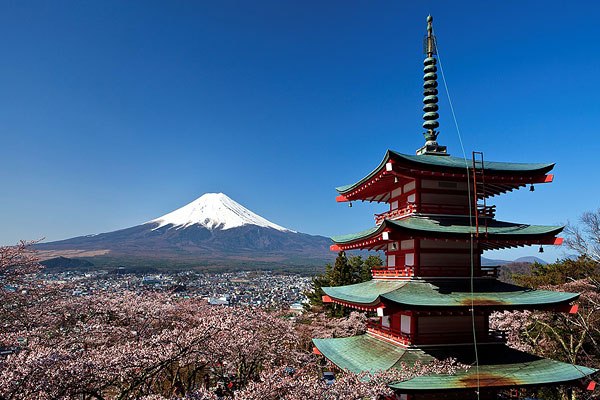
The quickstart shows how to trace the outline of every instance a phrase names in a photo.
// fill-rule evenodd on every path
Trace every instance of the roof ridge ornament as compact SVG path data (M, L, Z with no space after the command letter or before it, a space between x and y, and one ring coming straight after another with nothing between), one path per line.
M446 151L446 146L439 146L436 140L439 132L434 130L440 126L437 120L439 117L438 111L437 70L436 64L437 60L433 55L437 55L436 48L436 42L432 26L433 18L430 14L427 18L427 34L424 39L424 52L426 55L424 62L424 90L423 109L424 113L423 117L424 121L422 127L427 130L424 134L426 141L424 146L417 150L416 155L449 155Z

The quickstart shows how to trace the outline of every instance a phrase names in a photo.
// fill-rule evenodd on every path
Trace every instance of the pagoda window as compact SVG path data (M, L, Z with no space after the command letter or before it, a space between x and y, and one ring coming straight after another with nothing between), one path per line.
M405 255L405 260L404 264L407 266L414 266L415 262L414 263L415 257L414 253L408 253L406 254Z
M398 201L396 200L392 202L391 205L391 210L399 209L398 208Z
M406 193L416 189L416 184L415 180L413 180L404 185L403 190L404 193Z
M410 203L415 203L416 199L416 194L414 193L412 194L410 194L407 198L407 202Z
M388 328L390 327L390 317L388 316L382 316L381 319L381 325Z
M396 256L394 255L388 255L387 258L387 266L390 267L395 267L396 265Z
M410 334L411 333L411 321L412 317L408 315L401 315L400 321L401 319L400 329L402 333Z
M400 243L400 248L401 250L405 250L414 249L414 240L402 240Z
M398 187L398 188L392 191L391 194L390 198L394 199L402 195L402 187Z

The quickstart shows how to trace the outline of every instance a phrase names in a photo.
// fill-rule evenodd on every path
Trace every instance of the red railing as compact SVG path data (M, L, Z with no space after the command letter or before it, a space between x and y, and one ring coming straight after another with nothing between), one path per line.
M415 203L409 203L402 207L379 214L375 214L375 220L377 224L382 223L384 219L394 219L403 217L414 213L446 215L469 215L470 210L468 206L431 203L422 203L418 205ZM483 218L495 218L496 206L478 206L477 213L478 217Z
M367 331L380 336L405 344L409 344L413 342L411 338L412 335L388 327L369 321L367 323Z
M371 272L372 272L373 277L410 277L414 276L414 267L402 267L394 268L383 267L379 268L372 268Z
M414 213L417 209L416 204L412 203L408 203L406 206L379 214L375 214L375 219L377 224L382 223L384 219L392 219L397 218L408 215Z
M458 343L462 342L467 343L472 339L472 334L468 332L449 332L421 333L417 334L407 333L369 321L367 323L367 331L382 337L404 344L426 344L449 343ZM487 334L477 333L477 340L481 342L506 342L507 336L505 331L499 330L489 329Z

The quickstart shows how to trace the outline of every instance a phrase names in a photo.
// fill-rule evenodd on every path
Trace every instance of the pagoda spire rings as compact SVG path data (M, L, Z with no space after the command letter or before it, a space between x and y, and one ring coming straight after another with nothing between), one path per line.
M439 146L436 141L439 133L435 130L439 127L438 101L437 78L437 59L433 56L437 54L436 49L435 37L433 34L433 29L432 25L433 19L430 14L427 18L427 33L424 43L424 51L426 55L424 62L424 66L423 103L423 128L427 130L423 134L426 140L426 144L416 152L418 155L425 154L430 154L447 155L445 146Z

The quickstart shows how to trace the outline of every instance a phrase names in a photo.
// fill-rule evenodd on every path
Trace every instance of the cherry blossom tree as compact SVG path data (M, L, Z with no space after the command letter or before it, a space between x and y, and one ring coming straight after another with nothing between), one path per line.
M454 358L425 365L418 363L412 366L401 365L399 369L392 369L385 371L355 373L345 372L337 376L333 383L327 384L316 375L305 370L301 370L294 374L290 374L283 368L263 372L259 381L251 382L243 389L235 393L234 399L255 400L274 400L329 399L346 399L350 400L369 399L381 399L392 396L394 392L388 385L395 382L405 381L416 376L431 374L454 374L458 368L466 369L467 367L459 365Z
M5 336L21 349L5 358L0 373L4 397L25 398L45 392L49 398L68 398L74 394L87 398L134 398L145 394L182 395L203 385L205 373L216 379L229 378L236 388L257 377L264 368L272 368L285 362L296 366L310 356L300 350L291 323L261 310L216 308L197 300L174 300L165 295L124 293L112 295L97 295L73 299L58 299L46 314L36 317L38 327L25 332L12 332Z
M0 399L139 399L213 399L224 396L236 399L369 398L391 394L388 383L425 373L452 372L456 365L452 361L424 366L405 367L400 371L379 372L372 374L342 373L333 385L327 385L320 378L320 363L323 359L312 355L311 337L340 337L363 333L365 315L354 311L348 318L332 319L314 313L294 321L281 314L254 308L214 307L199 299L184 299L165 293L145 293L121 292L74 296L69 286L50 285L34 274L41 268L27 243L23 242L17 246L0 248L0 297L1 305L0 346L4 351L0 358Z

